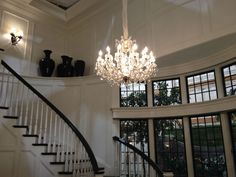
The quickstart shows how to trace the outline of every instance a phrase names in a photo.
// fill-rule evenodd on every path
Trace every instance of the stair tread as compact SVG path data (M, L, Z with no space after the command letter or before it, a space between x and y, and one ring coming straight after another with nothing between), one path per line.
M64 162L50 162L51 165L64 165L66 163Z
M18 119L18 116L12 116L6 115L4 116L3 117L3 118L8 119Z
M47 146L49 144L45 143L34 143L31 145L36 146Z
M0 106L0 109L9 109L9 107L4 106Z
M21 136L28 137L38 137L38 135L32 134L24 134Z
M67 172L61 171L63 172L58 172L58 174L68 174L69 175L74 173L72 172Z
M44 152L40 154L44 155L56 155L58 153L54 152Z
M14 128L28 128L28 126L24 125L13 125Z

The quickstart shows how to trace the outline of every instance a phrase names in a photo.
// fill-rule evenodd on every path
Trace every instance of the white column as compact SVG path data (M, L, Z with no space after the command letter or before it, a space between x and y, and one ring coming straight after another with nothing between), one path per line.
M186 153L187 166L188 176L190 177L194 177L193 159L192 152L191 140L190 125L190 121L188 117L185 117L183 118L184 130L185 143Z
M120 87L116 86L113 86L112 89L112 103L111 108L116 108L120 107Z
M182 104L186 104L188 102L187 91L186 79L184 75L181 75L180 78L180 84L181 94Z
M154 129L154 123L153 119L149 119L148 121L149 141L149 153L150 157L154 162L155 160L155 144ZM151 169L150 167L150 176L155 176L156 173L155 172L152 167Z
M232 147L232 143L231 139L230 130L229 119L227 113L221 113L221 121L222 129L224 144L225 153L227 168L228 176L230 177L234 177L236 176L235 167L236 164L234 164L233 154L232 151L233 151Z
M218 96L218 98L220 98L224 97L224 93L223 80L221 69L218 65L216 68L215 66L215 77L217 90Z
M148 107L153 107L153 101L152 86L152 82L148 82L147 85L147 99Z
M119 176L120 170L120 149L121 151L120 147L120 143L113 141L114 157L114 176ZM113 128L112 130L113 136L118 136L119 138L120 134L120 120L117 119L113 119L113 125L112 123Z

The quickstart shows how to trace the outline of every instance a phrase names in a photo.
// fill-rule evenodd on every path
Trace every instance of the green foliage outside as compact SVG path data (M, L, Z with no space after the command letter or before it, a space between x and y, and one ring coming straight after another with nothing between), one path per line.
M168 95L168 85L167 83L163 81L164 82L159 82L157 83L158 93L156 94L154 94L154 103L156 106L167 105L175 104L179 104L181 103L180 96L180 89L178 87L174 87L170 89L170 93Z
M147 97L146 92L142 91L140 92L135 92L131 93L128 97L125 98L121 98L121 106L124 107L135 106L142 107L147 106L147 99L146 99Z

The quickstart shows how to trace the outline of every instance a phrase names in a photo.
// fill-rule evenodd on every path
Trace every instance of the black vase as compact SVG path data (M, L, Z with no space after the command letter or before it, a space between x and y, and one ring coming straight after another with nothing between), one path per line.
M74 64L75 77L76 76L83 76L84 74L85 66L85 62L82 60L76 60Z
M72 77L74 72L74 68L71 63L72 61L72 57L66 56L67 55L62 55L61 57L63 62L57 66L57 76L60 77Z
M50 57L50 56L52 52L51 50L44 50L45 56L45 58L41 59L39 62L39 67L41 75L45 77L50 77L52 74L55 67L55 63Z

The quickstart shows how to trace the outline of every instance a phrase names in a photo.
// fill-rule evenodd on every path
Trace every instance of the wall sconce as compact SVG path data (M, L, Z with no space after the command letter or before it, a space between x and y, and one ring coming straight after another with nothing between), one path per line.
M19 41L20 43L20 41L23 37L23 35L16 35L16 34L12 32L10 33L11 37L11 42L13 46L14 44L14 46L18 44Z

